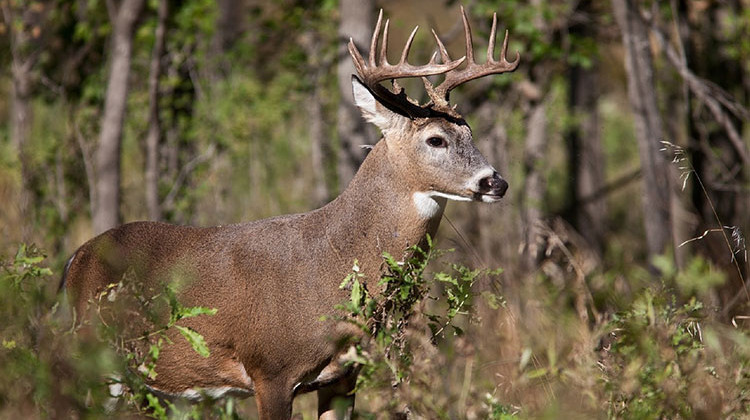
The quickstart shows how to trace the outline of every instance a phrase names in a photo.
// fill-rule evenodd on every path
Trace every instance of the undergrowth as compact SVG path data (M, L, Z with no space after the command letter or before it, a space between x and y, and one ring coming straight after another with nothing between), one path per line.
M522 299L544 302L533 316L528 309L521 312L490 287L501 271L479 270L445 262L445 252L429 247L412 249L403 259L385 255L386 274L378 284L367 285L356 267L341 285L351 289L350 299L340 305L348 320L361 328L368 338L359 345L356 362L361 365L356 412L359 418L388 418L405 415L414 418L568 418L745 418L750 415L750 338L740 316L732 326L717 320L716 309L706 304L708 279L715 285L723 281L709 263L698 259L681 271L669 266L669 257L654 263L662 267L663 277L638 290L601 321L579 322L573 307L555 304L549 288L530 284ZM15 256L3 263L0 275L0 314L5 321L0 328L0 418L101 417L139 414L155 418L251 418L247 403L232 399L195 404L163 402L144 385L154 370L160 347L171 339L190 339L195 351L204 352L199 334L174 329L180 317L211 316L211 309L182 307L171 290L164 290L144 308L143 322L151 326L148 334L127 338L117 337L106 313L95 334L83 334L64 317L57 293L57 276L44 266L44 253L32 246L21 246ZM119 399L111 398L107 383L124 386ZM100 296L103 300L122 292L122 285L114 285ZM500 326L509 325L519 339L514 343L503 341L508 330ZM166 312L166 317L148 315Z

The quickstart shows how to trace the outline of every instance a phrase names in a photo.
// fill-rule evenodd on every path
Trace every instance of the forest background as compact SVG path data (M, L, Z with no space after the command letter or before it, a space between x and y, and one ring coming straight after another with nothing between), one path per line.
M492 289L504 298L499 310L476 308L463 336L446 339L402 397L417 414L456 417L585 413L597 416L747 415L750 410L748 261L745 237L750 227L750 3L744 0L658 1L469 0L463 3L473 25L475 49L484 49L494 11L501 29L510 30L510 56L519 51L522 63L515 73L473 82L453 93L453 101L472 126L476 143L511 186L502 204L450 203L436 246L455 249L449 258L477 268L503 267L503 275L476 283L477 293ZM0 251L6 274L35 265L30 243L41 249L52 275L37 272L41 293L34 308L5 309L18 324L4 327L0 359L11 364L26 339L29 358L44 360L32 336L19 331L52 305L63 264L74 249L94 235L123 222L148 219L203 226L231 223L314 209L336 196L348 183L378 133L365 124L350 98L352 64L345 47L350 36L366 51L378 7L392 20L391 45L402 45L414 25L422 26L409 61L424 64L436 47L426 28L435 28L454 56L464 55L457 1L327 0L106 0L1 0L0 35ZM31 367L2 367L0 410L5 413L55 411L55 404L39 398L38 364ZM7 304L17 298L18 290L3 284L2 299ZM414 97L422 95L419 81L405 85ZM363 413L383 403L361 401ZM12 382L26 384L11 392Z

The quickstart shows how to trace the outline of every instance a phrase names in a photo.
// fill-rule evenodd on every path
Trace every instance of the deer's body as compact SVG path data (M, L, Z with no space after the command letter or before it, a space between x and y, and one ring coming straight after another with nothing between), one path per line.
M176 336L159 357L159 364L185 366L179 370L157 369L158 374L151 386L164 394L187 396L226 392L250 395L256 392L256 383L275 382L274 394L295 388L311 390L340 378L317 378L323 368L334 362L326 373L346 374L348 369L335 370L337 356L357 333L348 323L335 321L334 307L347 299L348 291L338 288L356 260L370 279L378 280L383 252L399 255L437 228L443 208L428 218L413 200L411 188L399 179L387 160L386 142L379 142L366 159L355 178L343 194L326 206L308 213L283 216L243 224L205 228L178 226L155 222L134 222L111 230L84 244L70 260L65 286L71 291L77 313L84 314L91 299L108 285L124 277L126 269L134 269L134 277L144 282L143 287L158 290L162 283L176 281L184 283L178 297L183 306L201 306L218 309L216 315L185 319L181 323L204 335L212 355L205 359L192 350L184 339Z
M380 127L384 137L374 146L345 192L329 204L311 212L234 225L206 228L185 227L153 222L130 223L103 233L80 247L68 262L63 280L78 314L87 319L97 307L91 304L110 284L138 280L138 288L147 296L161 292L165 284L173 284L181 306L215 308L218 313L182 319L177 325L191 328L203 336L211 353L207 359L192 350L189 343L172 330L171 343L163 346L150 387L163 395L190 398L255 395L261 419L282 419L290 417L294 394L318 389L320 417L337 416L332 404L333 397L342 397L352 410L355 367L344 362L352 341L360 338L361 331L342 319L335 307L348 299L349 292L339 287L356 262L371 285L380 278L383 252L398 256L436 232L447 199L494 202L503 196L508 186L474 146L470 128L447 101L449 91L462 82L489 74L512 71L517 64L506 61L507 34L500 60L478 65L472 59L470 30L464 14L469 64L464 70L453 70L465 60L451 60L438 38L442 62L417 67L406 63L411 37L397 66L386 63L384 48L377 63L375 56L381 18L374 33L369 62L365 62L351 43L350 47L360 78L353 78L354 99L366 119ZM381 86L379 81L403 77L417 77L447 73L445 82L435 89L425 78L425 86L433 101L422 107ZM494 24L488 54L491 58L495 34ZM387 23L383 43L387 44Z

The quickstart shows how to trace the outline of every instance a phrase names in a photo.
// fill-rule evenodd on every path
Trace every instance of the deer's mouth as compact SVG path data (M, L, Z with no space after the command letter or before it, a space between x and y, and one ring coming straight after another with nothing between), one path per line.
M500 201L504 196L504 192L500 193L474 193L474 200L488 203L492 203Z

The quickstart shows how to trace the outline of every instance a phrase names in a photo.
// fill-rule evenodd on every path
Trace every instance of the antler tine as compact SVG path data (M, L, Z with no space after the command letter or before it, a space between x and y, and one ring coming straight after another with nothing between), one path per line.
M452 60L451 59L444 45L434 30L435 29L432 29L432 33L436 41L441 56L441 60L444 62L448 62Z
M383 33L383 39L381 45L378 64L380 66L385 66L389 65L387 57L387 46L388 42L389 28L390 20L386 19L384 28Z
M496 37L497 21L497 14L493 12L493 19L491 31L487 51L487 56L486 61L490 62L494 61L494 53ZM505 57L504 52L507 46L506 42L507 42L508 31L506 30L505 40L503 46L503 51L501 51L501 61Z
M380 9L376 25L371 39L371 43L369 53L369 63L372 67L377 65L375 56L378 42L383 14L383 10Z
M466 53L467 61L470 66L475 63L473 51L473 43L470 25L464 9L462 4L460 7L464 29L466 46Z
M415 36L419 28L419 26L415 26L408 39L402 52L401 58L400 59L399 64L405 64L407 61L408 55L410 51L411 46ZM431 63L429 64L433 64L435 63Z
M429 60L428 64L433 65L431 64L436 64L437 54L438 54L436 50L431 56L430 60Z
M366 66L364 59L358 50L352 38L350 37L348 45L348 49L353 59L353 63L355 67L358 74L362 74L365 72Z
M501 60L509 66L513 68L508 71L512 71L516 69L520 61L520 53L516 50L516 57L513 62L508 62L506 56L507 56L508 40L509 33L506 29L503 44L503 48L501 52Z

